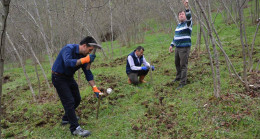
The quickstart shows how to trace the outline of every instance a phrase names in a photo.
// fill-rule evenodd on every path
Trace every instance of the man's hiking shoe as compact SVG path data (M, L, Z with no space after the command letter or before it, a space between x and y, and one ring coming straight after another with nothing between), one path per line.
M69 124L69 121L67 120L62 120L61 124L64 125ZM79 119L81 118L77 116L76 117L78 121Z
M73 133L72 134L77 136L86 137L92 134L91 133L91 132L87 130L82 129L79 125L74 132L73 130Z

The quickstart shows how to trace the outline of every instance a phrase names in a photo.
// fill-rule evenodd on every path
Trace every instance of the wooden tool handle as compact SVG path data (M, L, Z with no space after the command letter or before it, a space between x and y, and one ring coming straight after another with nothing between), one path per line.
M91 63L88 63L87 68L85 69L90 70ZM96 49L95 47L92 53L93 54L97 53L96 52L97 47Z
M97 111L96 115L96 119L98 119L99 111L100 104L100 100L101 98L100 97L102 96L99 96L98 99Z

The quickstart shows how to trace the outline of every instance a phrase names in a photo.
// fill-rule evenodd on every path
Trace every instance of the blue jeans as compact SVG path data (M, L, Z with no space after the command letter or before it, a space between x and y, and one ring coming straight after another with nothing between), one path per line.
M79 125L78 121L76 117L75 109L79 106L81 99L81 98L78 86L76 82L73 77L69 77L62 75L60 75L52 74L52 82L57 91L58 94L64 108L65 112L65 114L62 119L63 120L69 121L70 125L70 131L73 132Z

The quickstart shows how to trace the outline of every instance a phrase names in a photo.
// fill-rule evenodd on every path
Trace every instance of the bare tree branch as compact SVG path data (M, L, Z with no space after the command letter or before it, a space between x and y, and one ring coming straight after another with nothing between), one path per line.
M15 53L16 54L23 69L24 74L27 80L27 82L32 94L34 102L36 102L36 99L34 91L32 87L32 85L29 77L27 73L21 57L16 48L15 47L15 46L10 38L10 37L6 31L6 36L9 42L13 48Z
M243 14L242 16L243 12L243 9L240 8L240 3L239 1L241 0L236 0L237 2L237 6L239 11L240 27L240 38L242 47L243 59L243 78L245 83L245 87L248 92L249 88L247 80L247 66L246 57L245 46L244 42L243 38L244 40L243 33L243 28L244 30L243 25Z
M249 64L250 70L249 70L251 73L253 66L253 60L252 56L253 58L252 54L253 56L253 51L255 42L259 27L260 23L260 20L257 25L256 31L252 42L250 54L249 53L250 60Z

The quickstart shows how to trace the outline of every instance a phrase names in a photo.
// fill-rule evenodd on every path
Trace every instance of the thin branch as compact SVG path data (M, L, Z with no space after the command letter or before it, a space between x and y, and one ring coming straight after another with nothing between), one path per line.
M240 9L243 8L244 5L247 0L244 0L244 1L241 6Z
M250 70L249 70L251 73L253 66L253 62L252 57L254 56L252 56L255 42L258 31L260 23L260 22L259 20L257 27L254 37L252 42L250 54L249 57L250 55L250 63L249 67L250 65Z
M108 0L102 5L94 7L92 6L90 6L91 8L89 9L93 9L97 8L98 9L103 7L110 1Z
M24 74L27 80L27 82L32 94L34 102L36 102L36 99L34 91L32 87L32 86L29 76L28 77L24 64L23 66L23 62L22 59L17 50L15 47L15 46L10 38L10 37L6 31L6 35L7 39L13 48L15 52L15 53L17 56L23 69Z

